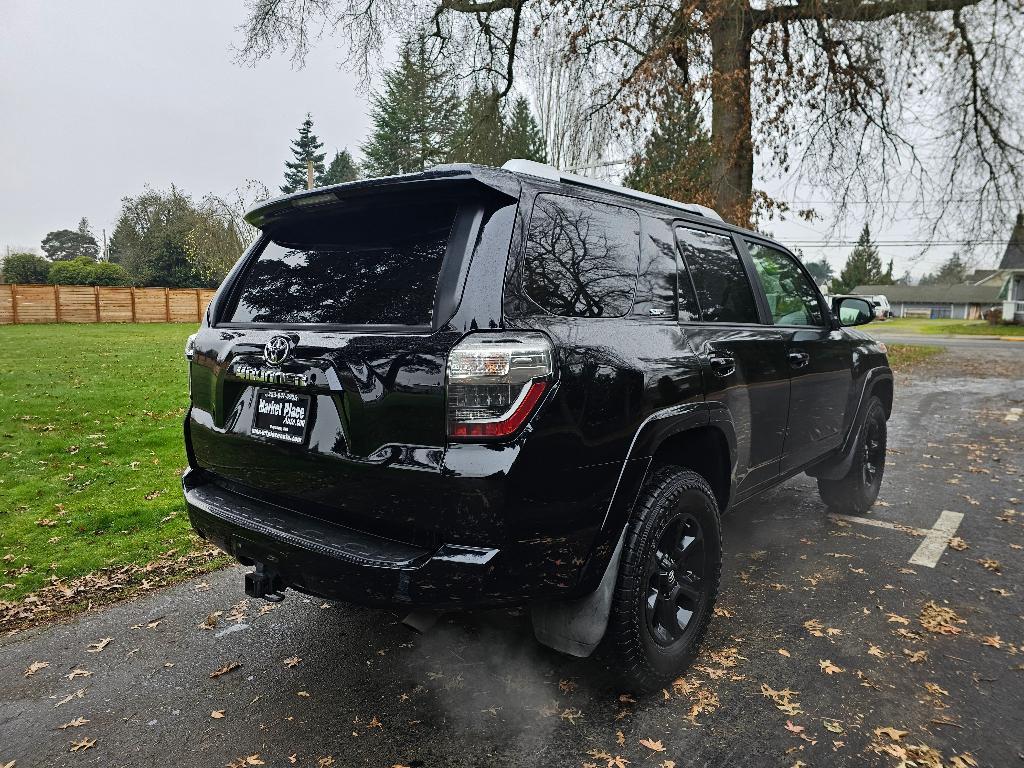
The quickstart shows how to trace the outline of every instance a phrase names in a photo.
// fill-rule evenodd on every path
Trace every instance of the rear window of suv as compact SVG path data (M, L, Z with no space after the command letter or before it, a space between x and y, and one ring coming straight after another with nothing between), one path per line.
M595 201L543 193L537 196L531 216L525 260L524 288L528 296L543 309L555 315L570 317L622 317L632 308L639 265L640 239L640 223L637 211Z
M244 271L233 308L226 314L228 323L375 325L430 325L437 283L458 206L454 201L391 198L375 204L331 209L314 217L303 216L274 228L256 258Z

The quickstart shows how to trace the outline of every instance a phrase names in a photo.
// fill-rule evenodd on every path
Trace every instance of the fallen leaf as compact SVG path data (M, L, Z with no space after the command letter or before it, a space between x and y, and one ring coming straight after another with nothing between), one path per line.
M995 635L991 636L983 636L982 640L982 644L988 646L993 647L998 649L1002 647L1004 643L999 635Z
M662 752L666 750L661 740L654 741L649 739L640 739L639 743L646 748L655 752Z
M792 657L789 651L783 648L779 648L781 649L778 649L778 653L783 656L788 658Z
M74 699L83 697L87 689L82 688L68 695L59 701L54 705L55 708L59 707L69 702Z
M218 624L218 618L222 613L222 611L217 611L208 615L202 623L198 625L199 628L205 630L210 630L215 628Z
M834 665L831 661L826 659L827 660L819 660L819 666L821 671L828 675L832 675L836 673L840 673L845 671L844 669Z
M928 652L925 650L920 650L912 651L908 649L903 649L903 654L907 656L910 663L920 663L925 661L928 656Z
M980 558L977 562L987 570L1001 574L1001 563L997 560L986 558Z
M59 726L60 729L76 728L81 726L91 721L80 716L80 717Z
M211 712L211 718L216 719L222 719L225 715L225 710L215 710Z
M112 642L113 638L103 638L100 640L92 643L87 647L86 651L92 653L98 653L104 650L110 642Z
M966 624L966 621L962 619L950 608L938 605L933 601L929 601L923 607L918 620L927 631L939 634L958 634L963 630L957 624Z
M926 682L924 686L928 692L934 695L942 695L947 696L949 695L948 691L942 688L938 685L934 683L930 682Z
M961 755L956 755L951 758L951 768L976 768L979 764L970 753L965 753Z
M834 721L824 720L823 723L824 727L831 732L839 734L844 732L842 727L839 723Z
M665 760L661 763L659 768L676 768L676 763L671 760Z
M234 670L241 666L240 662L234 661L226 663L216 670L210 673L209 678L217 678Z
M874 645L869 645L868 654L874 656L878 658L886 658L887 654L879 647Z
M892 623L896 623L904 625L908 625L910 622L910 620L900 615L893 613L887 613L888 618L888 622Z
M805 730L804 726L795 725L791 720L787 720L785 725L785 729L790 732L797 734L803 733Z
M310 694L306 691L297 691L297 696L305 698L310 698Z
M36 672L49 666L51 664L47 661L33 661L27 668L24 673L25 677L33 676Z
M957 551L963 551L969 548L969 546L965 540L957 536L949 538L948 545L949 548Z
M284 660L284 665L289 668L293 668L299 665L301 661L301 658L297 656L293 656Z
M906 731L902 731L892 727L884 727L882 728L875 728L874 733L876 738L880 738L882 735L887 736L894 741L899 741L910 732Z
M621 730L616 732L616 740L617 744L621 746L625 745L625 738L624 734Z
M779 710L789 715L794 716L802 712L798 703L791 700L799 693L787 688L780 691L775 690L766 684L762 684L761 689L762 695L771 698Z
M87 750L94 747L96 743L96 739L83 738L76 742L72 742L71 751L74 752Z
M76 668L66 675L67 680L73 680L78 677L87 677L92 676L92 672L88 670L80 668Z

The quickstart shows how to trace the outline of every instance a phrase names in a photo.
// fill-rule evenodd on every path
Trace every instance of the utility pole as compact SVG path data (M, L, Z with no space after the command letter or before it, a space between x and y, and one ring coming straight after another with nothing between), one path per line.
M102 256L102 261L109 261L109 255L107 247L107 241L106 237L105 228L102 228L103 245Z
M308 159L307 162L307 189L312 189L314 185L314 165L312 159Z

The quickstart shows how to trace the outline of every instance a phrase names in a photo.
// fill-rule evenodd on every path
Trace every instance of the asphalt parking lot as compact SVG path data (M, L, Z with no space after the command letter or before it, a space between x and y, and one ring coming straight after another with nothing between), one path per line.
M642 697L611 682L598 662L567 659L534 644L526 615L498 611L446 619L425 636L412 635L390 614L291 595L279 606L244 599L241 568L231 568L52 626L0 639L0 766L247 766L664 766L1024 766L1024 588L1024 347L957 346L898 380L897 403L889 433L889 460L879 505L863 521L829 518L810 479L802 475L760 500L735 510L724 521L727 553L718 612L700 661L669 689Z

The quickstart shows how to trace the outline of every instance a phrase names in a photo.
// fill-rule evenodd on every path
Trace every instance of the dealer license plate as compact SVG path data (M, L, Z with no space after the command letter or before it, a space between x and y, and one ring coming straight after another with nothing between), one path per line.
M260 390L257 395L256 410L251 430L252 435L280 440L291 443L303 443L309 412L310 396L289 392L270 390Z

